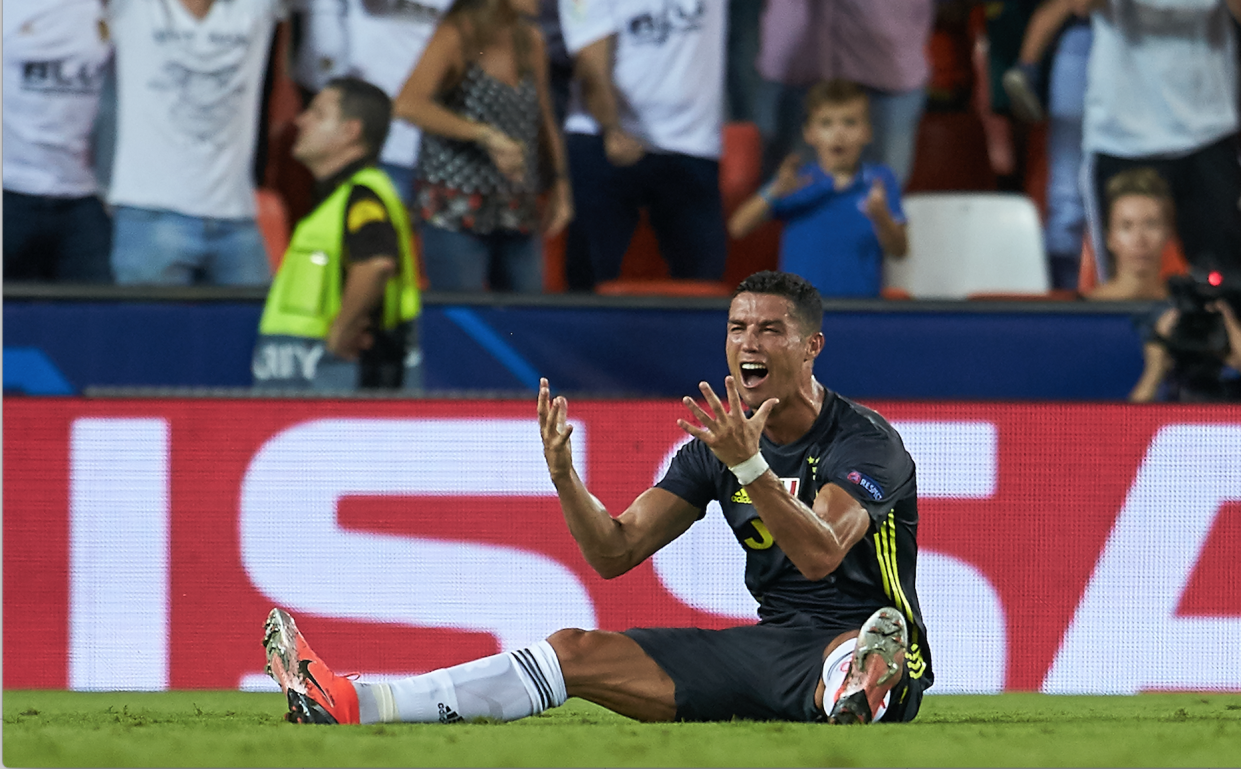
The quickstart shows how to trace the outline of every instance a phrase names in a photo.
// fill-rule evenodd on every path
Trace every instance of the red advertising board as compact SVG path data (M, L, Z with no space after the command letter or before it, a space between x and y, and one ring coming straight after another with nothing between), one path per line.
M261 688L264 661L259 642L263 618L274 604L291 609L318 652L336 668L376 676L405 675L524 645L565 626L616 629L644 625L726 626L754 620L754 603L742 586L743 553L715 510L650 561L612 581L591 572L567 532L543 462L532 402L457 400L402 401L9 399L4 406L4 687L12 688L132 689ZM1241 689L1241 670L1221 664L1241 643L1241 407L1181 406L869 403L896 424L918 466L921 522L918 581L940 692L1042 691L1121 693L1158 689ZM591 489L614 514L655 481L684 435L676 425L680 404L638 401L571 402L576 463Z

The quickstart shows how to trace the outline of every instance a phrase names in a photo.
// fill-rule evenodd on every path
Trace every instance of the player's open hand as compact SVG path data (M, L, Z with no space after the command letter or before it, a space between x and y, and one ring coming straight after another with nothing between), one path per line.
M567 420L568 401L563 396L551 397L549 384L547 378L541 378L538 396L538 411L540 430L546 462L553 481L571 476L572 470L572 458L569 438L574 428Z
M727 410L707 382L700 382L700 388L712 413L708 413L687 395L682 401L702 426L695 425L684 419L679 419L678 424L686 433L704 442L720 460L730 467L741 463L758 453L761 435L771 410L778 404L778 399L770 398L763 402L750 418L745 415L736 383L732 376L726 376L725 383L729 403Z

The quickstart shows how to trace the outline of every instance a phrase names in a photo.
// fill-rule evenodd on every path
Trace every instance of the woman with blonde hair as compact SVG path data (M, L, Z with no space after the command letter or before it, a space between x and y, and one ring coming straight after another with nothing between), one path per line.
M458 0L450 7L394 103L394 114L417 125L423 132L415 181L414 212L420 216L423 257L432 290L458 291L500 290L536 293L542 290L541 236L558 234L573 217L572 202L561 132L555 122L549 88L548 61L542 34L529 18L538 13L538 0ZM539 198L546 191L546 208L540 217Z

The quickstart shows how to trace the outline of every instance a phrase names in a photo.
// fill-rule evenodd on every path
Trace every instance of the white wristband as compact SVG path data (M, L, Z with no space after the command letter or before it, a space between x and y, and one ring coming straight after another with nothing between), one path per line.
M756 453L748 459L736 465L729 468L737 478L742 487L748 486L769 469L769 465L760 453Z

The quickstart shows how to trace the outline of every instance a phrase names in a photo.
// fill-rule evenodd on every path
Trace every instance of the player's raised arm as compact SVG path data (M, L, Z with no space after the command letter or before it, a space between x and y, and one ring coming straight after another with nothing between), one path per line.
M539 422L545 457L552 480L556 488L567 525L588 563L606 580L625 573L688 529L701 511L670 492L655 488L644 491L620 516L613 518L603 505L585 486L573 465L570 443L572 425L568 423L568 403L563 396L551 397L548 381L541 378L538 399Z

